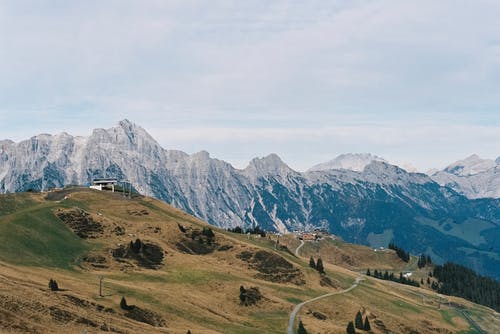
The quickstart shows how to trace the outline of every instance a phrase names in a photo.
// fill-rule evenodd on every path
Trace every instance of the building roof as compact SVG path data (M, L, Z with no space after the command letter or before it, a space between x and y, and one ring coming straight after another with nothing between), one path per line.
M115 178L96 178L94 179L93 180L93 184L113 184L118 182L119 181Z

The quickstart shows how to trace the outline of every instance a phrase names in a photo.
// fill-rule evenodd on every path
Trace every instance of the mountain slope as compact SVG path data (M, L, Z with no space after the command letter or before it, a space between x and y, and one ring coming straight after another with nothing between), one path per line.
M267 230L287 230L321 228L331 231L348 241L377 246L386 246L391 239L414 253L426 252L432 254L437 261L451 260L464 264L484 274L500 278L500 249L495 241L500 232L500 199L486 199L470 200L447 187L442 187L425 174L411 173L368 155L355 158L344 156L341 161L351 161L352 169L364 168L360 171L345 169L331 169L302 173L292 170L276 155L253 159L245 170L237 170L224 161L212 158L204 151L190 155L179 151L163 149L144 129L124 119L116 128L94 130L90 137L72 137L64 133L56 136L41 135L19 143L4 141L0 147L0 191L5 192L46 189L71 184L87 184L95 177L115 177L129 180L140 193L161 199L216 226L225 227L258 225Z
M129 199L117 194L74 188L44 194L34 193L28 194L0 195L0 205L16 209L0 212L0 228L7 230L14 224L22 224L23 228L12 230L0 247L0 331L10 333L66 333L70 332L159 333L186 333L189 328L194 333L284 333L290 312L297 303L324 294L342 290L350 286L358 273L325 262L326 276L330 281L329 285L321 285L322 276L308 266L308 258L296 258L286 247L276 247L276 240L231 233L214 228L208 243L210 233L202 232L210 225L154 199L139 196ZM345 333L345 326L359 309L369 317L374 334L412 330L427 334L468 331L469 327L462 315L446 305L439 308L438 296L431 291L404 286L393 286L387 282L367 277L359 287L348 293L310 304L298 315L310 332ZM500 325L492 310L451 296L448 300L468 310L481 326L496 331ZM252 306L240 305L240 286L257 288L264 297ZM401 262L388 253L379 260L373 257L369 264L400 270ZM67 254L60 244L67 237L78 239L83 248ZM51 234L54 238L39 250L36 264L29 260L38 245L30 240L42 240ZM154 248L155 244L163 253L163 257L153 267L145 260ZM354 246L360 259L370 257L373 251L363 246ZM50 278L55 279L62 291L50 292L46 285ZM129 305L135 305L134 311L119 308L122 295ZM98 295L99 275L103 275L103 298ZM354 266L351 262L349 269L365 271L364 262ZM137 244L136 238L142 240L140 250L136 253L130 243ZM101 227L83 231L79 228L96 225ZM335 243L345 251L350 245ZM12 256L9 250L14 248L18 256ZM290 268L282 268L283 261L289 264ZM318 314L325 315L324 321L317 318ZM258 262L257 253L264 261ZM253 261L244 260L253 255Z
M476 155L473 155L465 159L458 161L450 165L443 170L434 172L430 175L432 179L441 185L448 187L470 198L500 198L500 159L493 160L483 159Z

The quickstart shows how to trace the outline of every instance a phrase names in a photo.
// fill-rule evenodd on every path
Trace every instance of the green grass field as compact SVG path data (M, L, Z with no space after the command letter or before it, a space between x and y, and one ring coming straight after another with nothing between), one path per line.
M73 265L77 264L78 258L91 249L90 245L78 237L55 216L52 211L52 205L47 205L39 204L30 209L26 209L18 207L18 211L7 216L4 216L0 225L0 260L17 264L29 265L45 267L54 267L66 269L71 269Z

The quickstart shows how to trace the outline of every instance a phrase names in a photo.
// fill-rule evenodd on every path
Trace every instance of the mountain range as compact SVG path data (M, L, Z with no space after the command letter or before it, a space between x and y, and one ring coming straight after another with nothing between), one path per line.
M89 137L74 137L65 133L57 135L42 134L18 143L7 140L0 141L0 192L16 192L32 190L44 190L74 184L87 184L97 177L112 177L129 180L137 191L163 200L214 225L225 228L258 225L266 230L285 231L320 228L338 235L347 241L365 244L375 247L386 246L391 240L415 254L423 252L431 255L437 262L452 261L464 264L484 274L500 279L500 247L497 241L500 236L499 160L483 160L475 155L429 175L421 173L411 173L380 158L369 154L347 154L303 172L294 171L275 154L253 159L245 169L237 169L227 162L212 158L204 151L189 155L181 151L164 149L141 127L124 119L116 127L109 129L96 129Z
M482 159L477 155L474 154L467 158L456 162L450 165L441 171L433 171L429 173L432 179L441 185L451 188L460 193L470 198L500 198L500 156L496 160Z

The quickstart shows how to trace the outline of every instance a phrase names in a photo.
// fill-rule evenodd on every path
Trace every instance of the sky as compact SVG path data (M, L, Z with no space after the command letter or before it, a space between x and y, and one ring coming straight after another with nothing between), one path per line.
M124 118L144 127L165 149L178 149L191 153L205 150L215 157L242 168L254 157L276 153L295 170L303 170L347 152L370 152L399 165L411 164L421 171L444 166L475 153L494 160L500 151L500 0L436 0L264 1L118 0L114 1L0 0L0 139L23 140L40 133L90 135L93 128L111 128Z

